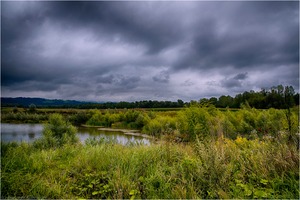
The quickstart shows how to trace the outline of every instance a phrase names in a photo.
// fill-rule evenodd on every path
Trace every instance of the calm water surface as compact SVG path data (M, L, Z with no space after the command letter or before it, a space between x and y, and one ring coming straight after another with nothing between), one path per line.
M16 141L19 142L23 141L27 142L31 142L41 137L42 136L43 124L17 124L5 123L1 123L1 141L6 142ZM149 139L137 136L132 136L126 135L121 132L107 131L100 131L95 128L77 127L78 132L77 134L81 142L85 143L84 142L86 139L96 137L103 137L116 140L119 143L124 145L132 142L136 142L146 144L151 144Z

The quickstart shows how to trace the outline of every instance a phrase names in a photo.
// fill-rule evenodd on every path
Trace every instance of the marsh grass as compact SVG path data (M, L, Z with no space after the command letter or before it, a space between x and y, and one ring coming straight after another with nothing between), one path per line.
M50 199L61 198L119 198L146 198L150 199L159 198L259 198L299 198L299 151L295 148L291 147L286 144L275 143L270 141L248 140L239 136L236 140L224 139L202 141L198 140L191 145L177 144L167 141L162 142L148 146L140 145L123 146L115 143L100 142L92 145L70 144L54 149L40 150L29 144L23 143L19 144L15 143L2 144L1 168L1 198L46 198Z

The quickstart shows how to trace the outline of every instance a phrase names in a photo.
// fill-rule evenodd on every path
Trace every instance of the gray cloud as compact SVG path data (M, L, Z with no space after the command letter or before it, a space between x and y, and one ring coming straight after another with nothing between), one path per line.
M132 89L136 87L137 87L139 80L140 82L140 77L134 76L128 77L128 76L126 77L122 75L120 75L114 79L115 84L121 87L121 89Z
M166 71L164 70L162 71L158 74L152 77L153 80L157 82L164 83L168 83L170 78L170 74Z
M236 75L236 76L233 77L234 80L243 80L247 78L248 76L246 71L245 73L241 73Z
M221 81L221 85L226 87L229 88L242 87L242 85L244 81L245 80L246 80L248 76L247 73L241 73L239 74L238 74L230 78L226 78Z
M172 100L182 99L187 100L206 97L212 94L234 94L239 91L269 87L278 84L293 85L298 91L299 75L299 2L160 2L57 2L29 1L17 2L3 1L1 9L2 27L1 50L2 54L1 67L2 96L37 96L69 99L94 100L134 100L153 98Z

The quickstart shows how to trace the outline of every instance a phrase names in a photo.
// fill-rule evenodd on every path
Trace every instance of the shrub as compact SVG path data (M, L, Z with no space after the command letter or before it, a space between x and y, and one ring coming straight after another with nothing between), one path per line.
M102 113L100 111L96 110L95 110L92 115L92 116L87 122L88 125L97 126L103 126L103 120Z
M30 104L29 107L29 112L33 113L36 112L36 105L34 104Z
M195 140L196 136L203 138L209 136L210 132L210 128L209 126L211 118L207 108L195 107L189 107L191 108L186 108L186 109L179 112L178 119L178 128L180 133L183 134L187 134L189 138L189 140Z
M79 140L76 136L77 131L75 127L73 126L68 122L63 119L62 115L58 114L51 114L49 118L49 122L44 126L43 135L41 139L35 141L34 144L37 147L47 148L52 147L57 147L62 146L65 144L73 144L77 142Z
M167 116L163 117L164 116L159 116L154 119L150 120L143 128L143 130L142 132L150 135L157 136L163 135L165 134L169 134L173 133L176 129L176 119Z
M87 112L79 112L69 117L69 121L73 124L75 125L79 125L87 123L87 121L91 118L91 114Z

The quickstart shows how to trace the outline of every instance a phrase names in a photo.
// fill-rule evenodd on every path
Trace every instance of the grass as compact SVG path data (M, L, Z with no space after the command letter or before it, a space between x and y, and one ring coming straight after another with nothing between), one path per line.
M299 151L285 144L268 141L250 140L239 137L235 140L225 139L202 141L198 140L192 144L184 145L164 141L148 146L133 145L127 146L104 142L91 145L66 145L57 149L40 150L29 144L18 144L14 143L2 144L1 161L2 172L1 177L1 198L47 198L51 199L60 198L126 198L146 198L150 199L163 198L182 198L186 199L199 198L299 198Z

